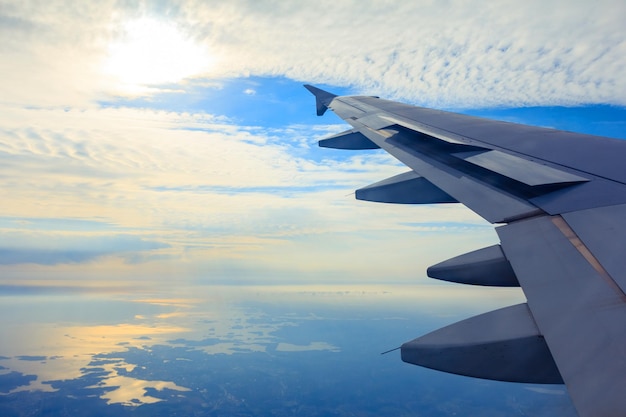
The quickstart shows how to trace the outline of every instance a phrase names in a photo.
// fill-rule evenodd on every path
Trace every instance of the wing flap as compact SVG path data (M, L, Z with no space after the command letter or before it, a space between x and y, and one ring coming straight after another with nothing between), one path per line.
M398 132L389 137L381 137L370 132L364 132L369 138L399 160L423 176L436 186L492 223L506 222L511 219L527 217L540 213L537 207L514 195L504 192L496 187L481 180L465 174L446 160L441 160L440 156L447 156L436 152L427 153L415 148L415 138L404 132Z
M434 127L427 124L421 123L416 121L412 121L406 118L394 116L385 115L384 118L398 125L413 131L421 132L433 138L452 144L466 145L482 147L484 146L475 141L461 135Z
M529 186L539 186L559 184L563 184L567 185L589 181L587 178L541 164L509 154L500 151L492 150L493 151L481 152L457 153L454 155L470 163L523 183Z

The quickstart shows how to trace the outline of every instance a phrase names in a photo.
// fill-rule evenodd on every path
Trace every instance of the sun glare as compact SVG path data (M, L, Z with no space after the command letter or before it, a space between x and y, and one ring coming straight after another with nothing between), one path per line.
M206 51L187 37L175 26L166 22L145 18L129 22L125 25L123 38L109 46L109 56L104 68L104 72L114 77L121 83L124 90L137 90L143 87L177 82L181 80L201 73L207 70L210 60Z

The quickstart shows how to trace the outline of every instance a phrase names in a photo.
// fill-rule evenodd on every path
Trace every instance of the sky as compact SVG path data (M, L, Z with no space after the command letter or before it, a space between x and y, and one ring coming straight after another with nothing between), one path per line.
M316 118L313 98L301 85L314 84L338 94L371 94L418 105L513 121L624 138L626 95L626 36L623 29L626 3L613 1L510 1L488 2L448 1L327 1L305 2L267 1L30 1L0 1L0 283L5 289L23 286L74 287L140 287L161 284L269 285L274 284L426 284L425 269L435 262L498 242L491 225L460 205L408 207L354 201L353 190L407 170L382 152L343 152L317 148L316 141L347 128L332 114Z
M349 127L331 112L317 118L314 99L302 84L312 84L340 95L374 95L411 104L503 120L626 139L626 3L614 0L440 1L266 1L0 0L0 341L0 391L3 404L25 412L48 394L62 402L98 382L103 402L131 407L156 401L154 391L173 391L171 403L192 407L206 380L164 365L144 368L158 347L171 362L188 359L204 371L222 366L227 379L236 367L255 369L257 360L277 359L276 368L290 371L310 363L283 352L309 352L322 373L335 369L343 388L366 382L372 390L352 391L365 397L393 379L388 391L412 400L393 402L411 411L413 399L447 408L436 415L452 415L475 398L490 404L493 391L504 416L512 403L518 414L555 415L552 407L535 414L542 395L557 398L547 406L573 411L563 388L519 387L466 379L450 379L406 366L390 354L381 363L378 352L451 322L523 300L520 289L485 289L437 282L426 277L426 268L447 258L497 243L494 227L461 205L385 205L354 200L354 190L409 170L382 151L343 151L318 148L317 141ZM276 382L268 372L261 382L272 388ZM248 374L242 373L240 383L247 389ZM318 404L315 388L311 392L310 404ZM294 386L305 380L292 372ZM456 398L441 400L452 390ZM146 376L145 369L163 374Z

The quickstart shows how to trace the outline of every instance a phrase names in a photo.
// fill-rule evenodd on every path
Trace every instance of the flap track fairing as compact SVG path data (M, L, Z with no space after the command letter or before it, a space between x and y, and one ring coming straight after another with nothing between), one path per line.
M401 357L404 362L455 374L487 379L513 382L555 384L563 384L562 378L544 339L536 325L527 304L523 303L472 317L435 331L406 343L401 346Z
M379 149L379 146L373 142L356 129L352 129L347 131L340 133L319 141L318 143L320 147L349 150L358 150Z
M516 276L509 262L506 258L502 250L500 245L493 245L452 258L432 266L427 269L427 275L432 278L452 282L475 285L505 287L518 287L520 286Z
M356 199L360 200L376 202L404 204L424 204L447 203L455 203L458 201L430 182L413 171L400 174L362 188L356 191Z

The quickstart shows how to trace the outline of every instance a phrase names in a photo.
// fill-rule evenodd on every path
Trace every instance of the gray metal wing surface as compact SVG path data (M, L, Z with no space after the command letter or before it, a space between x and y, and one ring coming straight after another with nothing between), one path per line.
M428 275L434 278L474 285L521 286L528 302L467 319L403 344L401 350L404 362L464 375L506 381L541 383L564 383L580 416L626 416L626 141L491 120L413 106L368 96L337 96L307 84L307 89L315 95L318 116L330 109L352 126L348 131L319 142L320 146L342 149L383 149L412 170L356 191L357 199L380 202L418 204L460 202L496 226L500 244L455 257L429 268Z

